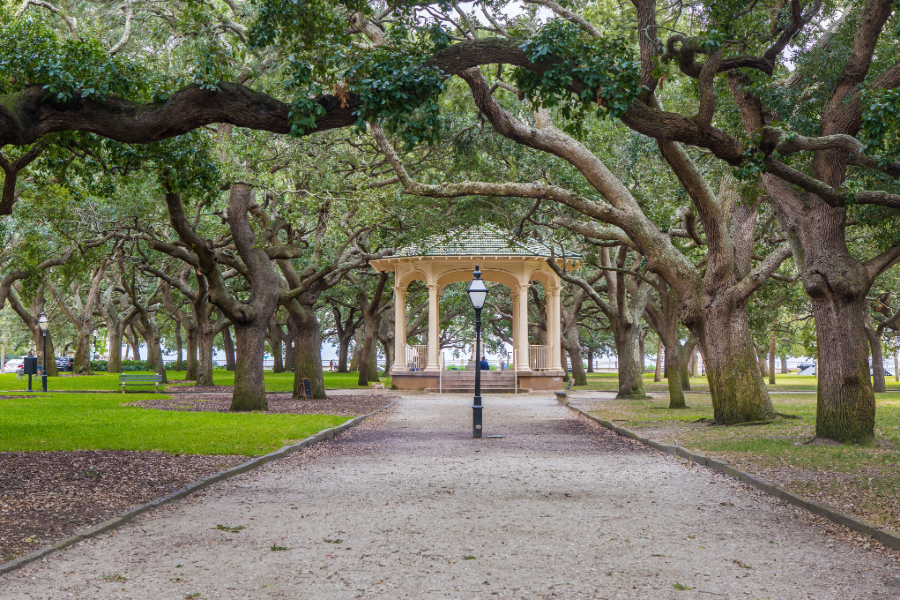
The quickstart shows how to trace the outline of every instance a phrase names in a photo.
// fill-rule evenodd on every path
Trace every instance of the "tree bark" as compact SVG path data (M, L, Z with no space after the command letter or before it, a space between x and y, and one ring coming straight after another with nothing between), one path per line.
M845 297L839 302L834 292L827 296L818 294L811 298L816 325L818 354L817 366L818 386L816 436L846 442L864 442L874 438L875 401L869 373L869 351L866 333L867 309L865 295L854 299Z
M161 378L162 383L168 383L165 366L162 356L161 345L161 337L155 316L139 312L136 326L143 337L148 349L148 369L156 372Z
M871 367L874 393L886 393L886 382L884 374L884 365L880 332L868 322L866 325L866 335L868 340L871 353Z
M270 322L268 340L269 346L272 352L273 364L273 373L283 373L285 369L282 352L282 344L280 327L273 316Z
M293 369L294 365L294 346L293 339L290 333L290 324L287 322L287 334L282 337L282 341L284 344L284 364L286 371L288 368Z
M571 360L572 368L572 377L574 386L583 386L587 385L587 381L583 363L582 353L578 328L576 319L573 314L570 320L563 313L562 325L565 329L564 334L561 338L562 345ZM561 311L565 313L570 311Z
M616 398L641 399L646 398L643 386L643 382L640 364L636 357L638 351L640 327L620 317L614 327L614 337L618 359L618 392Z
M727 294L718 301L705 308L705 321L700 328L695 325L699 348L703 348L703 356L713 401L715 423L728 425L745 422L768 421L774 417L774 411L758 367L758 362L750 330L746 308L731 301ZM694 370L698 361L694 359Z
M127 328L131 335L126 336L128 342L132 350L133 357L133 361L141 361L140 344L140 339L132 322Z
M363 333L364 339L361 358L359 364L358 386L366 386L371 382L380 382L377 366L377 341L383 314L383 304L382 300L388 277L387 272L382 272L371 296L365 288L360 292L359 303L362 310L363 322Z
M181 373L183 366L183 340L181 332L181 322L175 319L174 334L176 341L176 353L175 370Z
M656 333L659 339L659 346L657 358L656 373L658 377L662 368L661 364L664 359L665 365L664 370L668 374L667 378L670 402L669 409L686 408L682 383L684 351L680 343L678 335L678 302L675 294L664 282L658 281L655 286L657 290L658 303L648 303L646 310L648 321Z
M685 396L682 387L681 378L682 370L679 363L680 354L677 350L670 352L667 346L664 353L666 365L666 369L669 374L667 379L670 403L669 404L669 409L679 409L686 408ZM678 345L677 339L673 342Z
M76 375L92 375L93 373L90 361L90 343L92 331L77 330L76 335L75 354L73 360L73 370Z
M384 341L380 340L385 358L385 367L381 374L381 375L386 377L391 374L391 368L394 363L393 350L394 346L392 340Z
M662 371L663 349L663 344L661 338L658 342L658 349L655 369L654 378L654 382L662 382Z
M587 355L588 366L587 369L587 373L594 373L593 363L594 357L593 350L588 350Z
M266 331L267 319L255 319L245 323L234 323L237 356L241 359L236 362L233 395L229 411L267 411L267 405L262 358L265 352Z
M776 343L777 339L775 330L773 329L770 340L769 351L769 363L768 367L769 373L769 384L774 385L776 384L775 366L776 354Z
M779 371L783 374L786 374L790 371L788 370L787 357L783 356L779 359L781 359L781 371Z
M691 358L690 369L691 377L699 377L699 347L695 346L691 354ZM751 341L751 348L752 346L752 339Z
M208 297L208 290L205 283L206 279L202 277L198 277L200 284L197 297L193 304L194 308L196 326L195 330L197 357L194 362L196 385L205 387L215 385L214 380L213 347L216 333L215 328L210 319L209 307L207 303Z
M107 373L122 373L122 355L123 333L122 329L118 327L108 327L109 359L107 365Z
M225 356L226 371L234 372L236 367L235 356L235 348L231 333L231 327L227 327L222 331L223 339L223 352Z
M691 387L690 380L691 375L690 368L690 361L693 356L696 345L696 338L692 335L690 339L681 347L680 343L678 348L679 354L679 359L680 377L682 385L682 390L686 391L690 391Z
M351 357L349 368L349 372L355 372L359 370L359 365L362 354L363 344L363 332L362 327L358 327L355 332L353 338L354 345Z
M349 347L352 340L352 336L339 339L339 353L337 373L345 373L349 372L348 365L348 361Z
M308 378L311 384L312 398L317 399L326 398L321 356L321 334L315 310L312 306L306 306L295 300L286 306L291 316L288 322L293 339L294 351L294 372L293 399L299 399L304 397L303 379Z
M186 357L186 369L185 380L193 381L197 381L198 377L198 362L197 358L198 346L198 332L196 327L191 328L186 328L186 340L187 344Z

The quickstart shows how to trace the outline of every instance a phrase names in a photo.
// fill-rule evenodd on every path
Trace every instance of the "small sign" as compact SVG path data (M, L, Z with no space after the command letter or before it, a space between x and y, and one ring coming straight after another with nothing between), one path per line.
M303 380L304 394L304 398L311 398L312 396L311 382L308 378L304 378Z

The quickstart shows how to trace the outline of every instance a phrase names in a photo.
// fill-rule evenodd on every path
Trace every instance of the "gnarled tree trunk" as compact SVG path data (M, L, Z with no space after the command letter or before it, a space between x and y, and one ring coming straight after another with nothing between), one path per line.
M687 324L695 334L701 347L713 401L714 416L716 423L728 425L745 422L767 421L774 418L774 411L758 367L757 358L750 330L746 307L733 301L728 294L723 294L704 309L704 322Z
M176 318L174 326L174 334L176 342L176 359L174 367L174 370L180 372L183 368L183 341L180 322Z
M273 364L272 373L283 373L285 369L285 364L283 360L282 348L281 331L274 316L270 321L267 340L272 353Z
M644 391L640 362L637 355L639 351L639 337L640 329L637 325L620 317L614 326L614 338L618 360L618 392L616 398L642 399L647 397Z
M264 379L263 358L265 350L267 319L255 319L245 323L234 323L237 358L236 362L233 397L229 410L234 411L267 411L267 405Z
M776 345L777 339L776 332L774 329L771 333L769 349L769 363L768 367L769 375L769 384L775 385L776 383L775 371L776 349Z
M321 333L314 308L293 300L286 306L291 316L288 322L293 339L294 351L294 374L293 399L304 398L303 378L308 378L311 384L312 398L319 399L325 398L324 375L322 367L321 350Z
M886 382L884 374L883 355L881 345L881 332L876 329L871 323L866 323L866 333L871 352L871 366L873 385L873 391L876 393L882 393L886 392Z
M570 320L566 319L564 314L563 319L564 334L561 338L561 343L564 349L569 356L572 366L572 377L574 386L583 386L587 385L587 381L584 367L577 322L574 318Z
M226 371L234 372L236 367L235 358L235 349L230 327L226 327L222 332L223 340L223 352L225 356Z

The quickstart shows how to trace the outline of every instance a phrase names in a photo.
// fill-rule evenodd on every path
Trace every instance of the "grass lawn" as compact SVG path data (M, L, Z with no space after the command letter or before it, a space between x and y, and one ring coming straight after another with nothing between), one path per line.
M178 454L236 454L250 456L263 454L347 421L348 417L328 415L261 414L245 413L240 414L168 411L122 406L127 402L161 397L152 394L58 394L36 395L28 398L0 399L0 451L104 450L160 451Z
M326 415L260 414L240 414L164 411L122 406L127 403L161 396L152 393L106 394L89 394L93 391L120 390L117 374L99 374L94 376L49 378L48 387L53 390L84 391L88 393L55 394L36 391L29 398L0 399L0 451L104 450L162 451L177 454L235 454L251 456L266 453L330 427L343 423L348 417ZM265 373L266 391L292 391L293 373ZM343 374L326 372L326 389L357 388L357 373ZM27 389L27 379L19 379L13 374L0 375L0 392L18 394ZM216 385L234 385L234 372L216 370L214 376ZM183 380L184 372L169 371L168 376L172 384ZM40 378L34 378L33 389L40 390ZM136 387L129 390L149 389Z
M65 376L48 378L48 389L55 390L82 391L96 391L121 390L118 374L100 373L92 376ZM360 389L370 387L357 385L358 373L341 373L325 372L324 376L326 389ZM288 392L293 390L293 373L277 373L265 372L266 390L274 392ZM1 374L0 379L0 391L7 392L13 391L20 392L27 389L27 376L19 380L15 374ZM214 370L214 385L234 385L234 373L222 370ZM167 377L172 384L184 383L184 371L167 371ZM41 388L41 381L39 377L33 377L32 388L38 392ZM390 386L390 377L382 377L381 380ZM141 391L141 387L132 387L128 389ZM147 374L151 372L137 372Z
M776 385L767 384L767 388L772 391L815 391L817 387L817 378L813 376L801 376L794 374L776 374ZM613 391L618 390L616 373L587 373L588 386L577 386L575 389L584 390ZM645 392L668 392L667 384L665 380L659 383L653 383L654 374L650 373L643 376ZM709 392L708 382L705 376L690 378L691 392ZM894 377L888 377L886 383L887 389L900 391L900 382L895 381ZM768 378L764 378L767 383Z
M736 427L717 427L697 423L699 419L713 417L709 394L692 394L687 397L688 409L668 410L668 396L660 394L649 400L615 400L605 401L575 400L573 404L588 405L593 414L661 442L679 445L708 456L721 459L741 469L758 475L765 480L815 500L896 530L900 530L900 398L897 393L876 394L876 442L870 446L842 445L821 442L807 443L814 435L816 412L816 396L812 394L778 394L771 396L776 412L803 417L799 420L781 419L769 425Z

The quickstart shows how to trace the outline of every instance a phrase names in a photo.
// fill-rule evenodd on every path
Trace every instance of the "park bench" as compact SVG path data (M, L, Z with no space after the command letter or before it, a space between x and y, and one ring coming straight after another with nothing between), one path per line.
M158 374L121 374L119 380L124 395L125 391L125 386L145 386L154 385L156 393L158 393L158 389L161 382L161 376Z
M564 391L554 391L554 393L561 404L566 405L569 403L567 397L569 392L572 388L573 384L573 380L571 378L566 385Z

